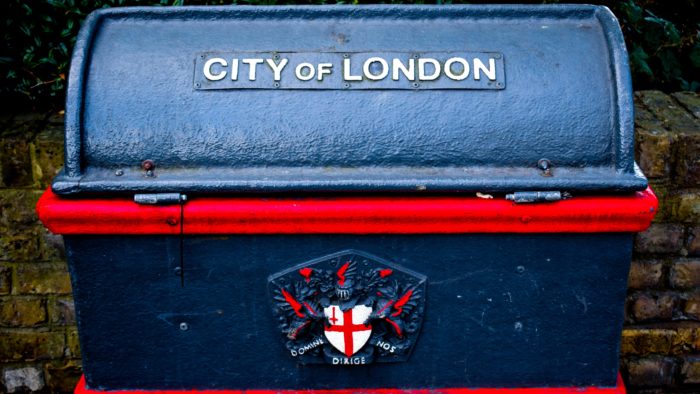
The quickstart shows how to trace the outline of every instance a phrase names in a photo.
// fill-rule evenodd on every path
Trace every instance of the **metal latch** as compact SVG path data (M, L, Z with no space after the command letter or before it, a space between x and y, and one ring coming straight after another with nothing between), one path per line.
M153 193L149 194L134 194L134 202L138 204L151 205L181 204L187 201L187 196L183 194L177 193Z
M511 194L507 194L505 198L516 203L526 203L549 202L557 201L569 198L572 196L567 192L553 191L525 191L523 192L515 192Z

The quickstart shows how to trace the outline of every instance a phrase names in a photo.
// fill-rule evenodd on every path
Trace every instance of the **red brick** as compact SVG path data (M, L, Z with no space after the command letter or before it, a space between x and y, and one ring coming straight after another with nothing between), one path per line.
M687 384L700 384L700 356L690 356L685 358L682 365L681 374L683 378L683 382Z
M662 286L663 274L663 263L659 261L632 261L628 281L628 287L632 289L636 289L657 288Z
M673 358L660 356L652 356L640 359L628 360L624 365L628 375L629 384L632 386L643 387L648 387L671 386L674 382L674 377L678 369L678 366Z
M684 312L685 316L696 321L700 321L700 293L696 293L688 296L684 304Z
M639 253L679 253L683 246L683 238L684 230L683 226L677 224L659 223L653 223L647 230L641 233L637 234L635 241L635 251Z
M670 269L670 273L669 278L671 286L675 288L688 289L694 288L700 286L700 260L696 259L687 260L679 260L673 263Z
M674 311L678 305L679 301L675 295L671 294L661 294L657 295L647 294L638 294L630 299L631 307L631 317L636 321L670 320L673 316Z
M695 257L700 257L700 227L690 228L689 232L686 249L688 256Z

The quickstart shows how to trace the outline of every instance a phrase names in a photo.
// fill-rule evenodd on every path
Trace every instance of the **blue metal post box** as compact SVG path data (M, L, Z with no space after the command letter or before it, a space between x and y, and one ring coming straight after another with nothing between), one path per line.
M64 235L75 298L85 376L76 393L201 390L294 392L300 390L379 391L537 388L559 394L571 389L619 394L618 351L633 233L647 228L656 211L656 199L634 162L632 95L626 51L617 21L606 8L586 5L541 6L201 7L109 9L96 12L85 21L74 50L67 97L65 166L38 204L39 216L51 231Z

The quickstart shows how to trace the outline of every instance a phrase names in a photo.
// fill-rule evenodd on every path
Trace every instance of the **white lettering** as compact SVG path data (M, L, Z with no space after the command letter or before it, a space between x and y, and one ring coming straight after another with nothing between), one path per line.
M359 75L351 75L351 70L350 59L344 59L343 62L343 79L346 81L361 81L363 78Z
M447 77L453 80L460 81L466 79L469 74L470 69L469 64L465 59L457 57L449 58L445 63L444 68L444 72ZM462 66L462 72L458 74L454 73L452 66L456 63L460 63Z
M290 351L292 356L295 357L296 357L298 353L294 350L292 348Z
M266 59L266 62L268 65L272 70L274 74L274 80L276 81L280 81L281 79L281 73L285 66L288 64L289 60L286 58L282 59L278 65L273 59Z
M344 357L333 357L332 360L332 364L335 365L359 365L366 364L366 360L365 357L350 357L352 358Z
M402 63L401 59L394 58L392 62L392 79L398 82L399 78L399 71L410 81L415 81L415 59L408 59L408 66Z
M249 79L250 81L254 81L256 80L256 76L257 64L261 64L265 61L262 59L254 58L252 59L243 59L242 62L249 65Z
M381 341L377 341L376 346L388 351L391 353L394 353L396 349L396 347L391 345L392 344Z
M485 73L489 80L493 81L496 80L496 70L495 61L492 57L488 59L489 66L487 70L486 66L480 59L476 58L474 60L474 80L481 80L481 70Z
M371 80L379 80L383 79L387 76L389 72L388 65L387 61L382 58L378 57L371 57L366 60L363 65L363 72L366 77ZM371 72L372 64L376 63L381 65L381 70L376 74Z
M304 81L308 81L314 78L315 70L314 66L310 63L300 63L296 68L295 73L296 77L300 80ZM306 74L303 74L301 70L306 69Z
M232 59L230 70L231 80L235 81L238 79L238 75L239 63L238 59Z
M441 69L440 64L436 59L430 58L419 58L418 61L419 80L424 81L429 81L437 79L441 73ZM434 68L434 72L430 75L426 74L426 64L432 64Z
M332 63L322 63L318 64L318 73L317 71L318 76L318 80L322 82L324 75L329 74L331 74L331 72L333 65Z
M219 58L213 58L206 61L203 69L203 73L206 79L210 81L217 81L222 79L226 77L227 71L223 70L217 74L212 74L212 68L213 64L217 63L224 67L228 65L225 59Z

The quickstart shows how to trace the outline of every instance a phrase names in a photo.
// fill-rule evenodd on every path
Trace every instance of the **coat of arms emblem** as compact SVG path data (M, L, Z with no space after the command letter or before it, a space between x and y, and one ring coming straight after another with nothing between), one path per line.
M335 365L355 365L376 362L399 362L407 359L418 336L424 312L425 276L369 254L353 250L347 250L310 261L273 275L269 279L269 289L273 302L273 308L290 354L304 364L328 363Z

